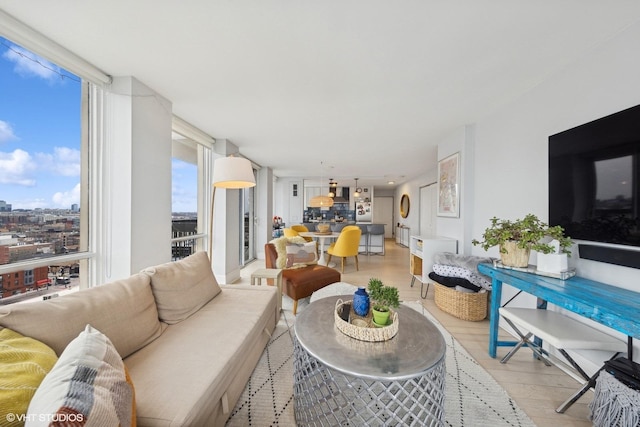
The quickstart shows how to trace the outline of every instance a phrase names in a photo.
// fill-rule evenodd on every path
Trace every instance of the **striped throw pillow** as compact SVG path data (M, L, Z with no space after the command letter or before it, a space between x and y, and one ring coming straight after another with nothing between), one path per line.
M88 324L85 329L65 349L51 371L45 378L33 397L28 409L26 426L47 426L51 427L73 425L128 426L134 426L136 422L135 415L135 397L133 385L128 379L123 361L108 337Z

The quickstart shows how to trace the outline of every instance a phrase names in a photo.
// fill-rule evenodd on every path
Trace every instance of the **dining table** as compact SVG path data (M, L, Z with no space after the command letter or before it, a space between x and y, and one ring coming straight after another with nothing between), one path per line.
M318 240L320 249L319 253L320 251L318 263L326 266L327 264L325 257L325 242L329 239L336 239L341 234L338 232L329 232L325 233L309 231L310 232L299 232L299 235L303 237L310 237Z

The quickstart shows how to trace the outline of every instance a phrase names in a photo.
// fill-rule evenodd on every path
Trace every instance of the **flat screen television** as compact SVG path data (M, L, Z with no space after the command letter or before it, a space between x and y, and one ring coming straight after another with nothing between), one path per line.
M571 238L581 240L633 247L640 247L639 213L640 193L640 109L639 105L556 134L549 137L549 225L561 225ZM640 252L633 251L632 256L640 260Z

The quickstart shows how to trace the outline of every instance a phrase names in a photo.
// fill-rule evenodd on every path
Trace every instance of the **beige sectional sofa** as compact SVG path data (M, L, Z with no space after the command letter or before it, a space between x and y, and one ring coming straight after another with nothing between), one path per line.
M183 260L152 267L128 278L48 300L0 307L0 325L49 345L59 357L69 343L89 324L109 338L122 358L134 385L137 426L223 426L243 390L250 375L260 357L279 318L277 288L270 286L227 285L218 286L211 271L208 257L204 251Z

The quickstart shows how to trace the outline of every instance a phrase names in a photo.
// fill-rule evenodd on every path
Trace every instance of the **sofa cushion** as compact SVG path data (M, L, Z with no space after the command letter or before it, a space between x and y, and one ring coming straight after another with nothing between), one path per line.
M151 277L151 286L156 302L160 320L169 324L174 324L186 319L206 304L221 291L213 273L207 253L202 250L184 259L144 269L143 272Z
M54 416L59 417L60 425L77 425L130 426L136 424L133 386L127 382L124 364L112 343L104 334L87 325L85 329L68 345L51 371L42 382L29 406L26 426L47 426Z
M232 410L267 342L274 328L277 302L277 292L272 286L222 285L222 292L190 317L182 322L169 326L160 338L125 360L136 388L138 421L139 425L168 426L223 425L229 414L222 414L221 403L225 394L228 399L228 407Z
M59 355L74 338L90 323L109 337L120 354L125 357L141 348L158 337L162 332L162 325L159 320L155 302L151 289L149 276L141 274L136 274L126 279L75 292L58 298L21 304L13 304L0 307L0 325L11 329L23 335L31 337L48 345Z
M21 421L10 422L12 416L20 416L27 413L27 408L36 390L40 385L48 372L52 369L58 358L53 350L44 344L32 338L24 336L8 328L0 328L0 425L13 426L23 425Z
M318 262L316 243L314 242L298 243L286 242L286 268L302 265L303 266L317 264L317 260Z

